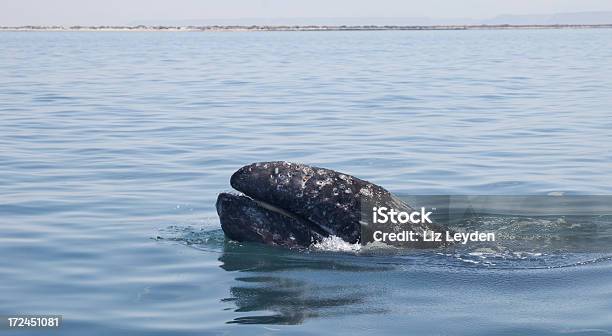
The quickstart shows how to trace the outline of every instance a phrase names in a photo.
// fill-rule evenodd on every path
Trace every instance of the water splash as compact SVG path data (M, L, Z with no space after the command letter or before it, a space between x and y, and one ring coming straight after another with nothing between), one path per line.
M357 253L362 249L362 245L358 243L352 244L345 241L341 238L333 235L323 239L321 242L316 243L311 246L312 249L321 251L340 252L348 252Z

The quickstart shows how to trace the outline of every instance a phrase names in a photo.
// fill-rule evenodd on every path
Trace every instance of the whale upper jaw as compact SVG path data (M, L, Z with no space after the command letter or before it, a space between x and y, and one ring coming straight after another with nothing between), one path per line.
M361 233L359 221L361 213L360 196L359 192L362 187L370 187L375 186L367 182L332 170L305 165L280 161L255 163L242 167L231 176L230 181L231 186L254 200L280 208L294 217L307 222L329 235L335 235L350 243L356 243L360 241Z

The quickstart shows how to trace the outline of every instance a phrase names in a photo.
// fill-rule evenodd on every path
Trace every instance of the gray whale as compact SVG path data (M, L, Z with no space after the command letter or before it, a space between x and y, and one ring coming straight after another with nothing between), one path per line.
M254 163L241 168L232 175L230 181L231 186L242 194L223 193L219 194L216 205L222 228L228 238L241 242L255 242L286 247L307 247L332 235L340 238L349 243L366 243L371 241L371 206L384 206L402 211L415 211L411 207L382 187L341 172L301 164L280 161ZM445 232L444 228L435 224L427 223L412 224L408 227L401 228L421 232L425 230L436 232ZM416 248L430 248L445 245L444 242L401 242L400 246Z

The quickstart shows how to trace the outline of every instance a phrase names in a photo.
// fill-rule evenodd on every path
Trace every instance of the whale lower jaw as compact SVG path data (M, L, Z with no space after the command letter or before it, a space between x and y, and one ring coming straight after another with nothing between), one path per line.
M254 242L277 246L293 248L298 247L307 247L324 239L329 233L313 223L278 207L265 202L256 200L244 195L237 195L229 193L220 193L216 205L222 228L227 237L233 240L241 242Z

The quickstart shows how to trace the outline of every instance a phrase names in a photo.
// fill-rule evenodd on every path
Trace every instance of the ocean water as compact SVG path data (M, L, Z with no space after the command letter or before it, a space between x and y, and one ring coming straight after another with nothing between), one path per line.
M586 253L535 245L535 250L513 245L383 253L361 250L335 243L301 252L225 241L213 206L218 192L230 190L229 177L235 169L255 161L287 160L312 164L353 174L405 195L612 195L612 35L610 29L586 30L525 30L374 32L152 33L0 33L0 314L61 314L65 320L60 331L15 331L14 335L197 335L350 335L397 334L436 335L608 335L612 333L612 252ZM495 230L519 230L524 220L482 216L478 225ZM575 227L560 219L531 219L529 228L545 229L543 237ZM594 221L596 239L612 238L609 216Z

